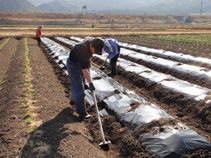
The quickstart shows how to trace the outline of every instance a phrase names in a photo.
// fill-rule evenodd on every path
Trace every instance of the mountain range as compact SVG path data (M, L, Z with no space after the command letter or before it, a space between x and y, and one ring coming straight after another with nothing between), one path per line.
M80 8L73 3L69 1L63 0L54 0L54 1L39 5L37 8L43 12L50 12L65 13L76 12L80 12Z
M40 0L0 0L0 11L13 11L34 12L38 12L61 13L68 13L72 12L75 13L79 13L83 12L82 6L86 6L86 13L93 13L116 14L175 14L179 15L182 14L199 14L201 11L201 2L203 2L202 9L202 13L211 13L211 0L153 0L132 0L128 1L120 0L108 0L106 1L94 0Z
M0 11L10 11L14 12L16 11L31 12L31 11L34 12L38 12L39 10L35 5L30 2L26 0L0 0Z

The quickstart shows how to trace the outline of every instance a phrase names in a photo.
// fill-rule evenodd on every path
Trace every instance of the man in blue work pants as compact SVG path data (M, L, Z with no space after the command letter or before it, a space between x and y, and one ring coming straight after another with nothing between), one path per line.
M86 79L89 84L89 89L92 91L96 90L95 89L94 85L93 85L89 69L91 66L91 58L93 54L103 55L102 54L102 50L104 46L104 41L100 38L93 38L95 39L90 39L83 42L75 45L70 52L69 57L67 60L67 64L66 65L69 77L71 81L71 95L75 98L71 97L72 101L75 101L76 109L76 110L80 117L87 118L91 117L92 116L87 113L86 106L84 89L85 79Z

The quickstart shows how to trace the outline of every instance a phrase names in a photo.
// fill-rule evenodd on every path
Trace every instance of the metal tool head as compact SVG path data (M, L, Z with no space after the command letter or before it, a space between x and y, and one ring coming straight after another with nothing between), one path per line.
M108 141L101 142L99 145L104 151L108 151L109 149L109 144L111 144L111 143L108 139Z

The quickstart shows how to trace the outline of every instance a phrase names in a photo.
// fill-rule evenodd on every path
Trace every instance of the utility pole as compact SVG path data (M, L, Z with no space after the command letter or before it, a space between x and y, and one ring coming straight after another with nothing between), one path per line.
M201 0L201 4L200 15L202 15L202 10L203 0Z

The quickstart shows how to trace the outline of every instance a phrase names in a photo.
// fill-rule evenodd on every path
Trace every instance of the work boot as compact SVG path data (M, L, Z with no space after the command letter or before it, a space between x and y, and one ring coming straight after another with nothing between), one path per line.
M84 113L79 113L79 117L84 118L89 118L93 116L86 112Z

